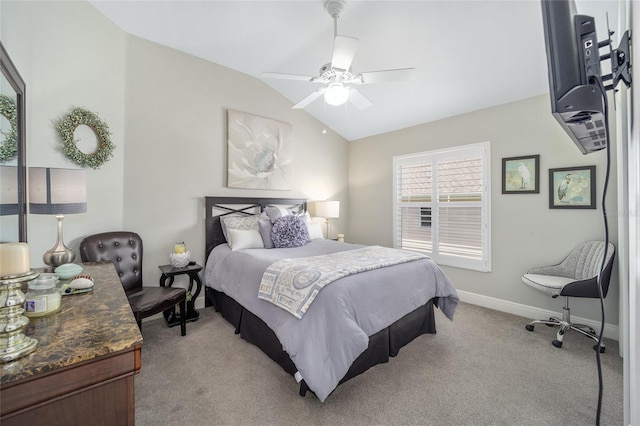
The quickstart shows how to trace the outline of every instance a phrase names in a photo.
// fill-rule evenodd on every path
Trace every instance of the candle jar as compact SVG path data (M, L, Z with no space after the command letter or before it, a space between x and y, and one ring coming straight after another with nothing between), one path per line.
M24 314L28 317L38 317L51 314L60 310L61 304L61 295L57 286L57 278L55 275L42 277L28 283L28 291L25 295L25 310Z

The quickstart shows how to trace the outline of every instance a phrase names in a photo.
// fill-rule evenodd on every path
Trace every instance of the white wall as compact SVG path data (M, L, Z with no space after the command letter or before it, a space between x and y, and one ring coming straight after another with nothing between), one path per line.
M492 272L484 273L449 267L443 268L459 290L548 310L561 311L562 303L524 285L520 278L529 268L558 262L578 243L592 239L603 239L602 221L600 204L606 157L604 151L583 156L551 115L548 95L533 98L356 141L349 143L349 201L350 205L349 240L358 243L392 246L392 156L487 141L491 141L491 197ZM597 210L561 210L548 208L548 168L596 165L596 178L598 206ZM502 158L540 154L540 193L502 195L501 190L501 176ZM595 320L600 318L599 303L595 300L572 300L572 314ZM618 299L617 274L614 274L611 288L606 300L607 324L618 324ZM608 211L616 211L616 171L614 163L607 198ZM615 243L617 232L617 215L609 216L610 238ZM615 146L612 155L615 164Z

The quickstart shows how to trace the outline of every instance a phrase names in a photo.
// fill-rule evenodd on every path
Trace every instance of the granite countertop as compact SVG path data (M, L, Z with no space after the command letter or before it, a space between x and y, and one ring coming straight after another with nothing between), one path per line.
M142 344L143 340L116 271L112 263L82 263L83 268L82 275L90 275L94 281L94 289L91 293L63 296L61 302L61 311L44 317L30 318L30 323L24 334L38 340L38 346L33 353L3 365L0 383L4 384L95 358L135 347ZM70 281L61 279L60 285Z

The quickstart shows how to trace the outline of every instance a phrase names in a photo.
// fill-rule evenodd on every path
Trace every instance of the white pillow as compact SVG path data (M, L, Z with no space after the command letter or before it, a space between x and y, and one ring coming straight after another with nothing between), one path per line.
M318 239L324 239L324 237L321 224L319 223L307 223L307 225L309 233L311 240Z
M221 223L221 227L226 240L229 241L228 230L231 229L240 229L244 230L253 229L258 230L258 215L251 215L251 216L235 214L220 217Z
M263 240L259 231L254 229L248 230L228 228L227 230L229 238L228 243L233 251L242 249L259 248L264 248Z
M306 224L310 224L312 221L311 217L308 211L303 212L305 213L298 214L303 220Z

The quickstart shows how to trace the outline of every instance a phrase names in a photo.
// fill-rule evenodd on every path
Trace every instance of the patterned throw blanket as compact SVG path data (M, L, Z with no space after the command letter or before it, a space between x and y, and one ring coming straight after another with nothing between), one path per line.
M353 274L421 259L428 257L418 253L378 246L371 246L362 248L330 254L303 258L284 259L277 261L268 267L264 273L260 284L258 297L284 309L299 319L303 316L321 289L326 285L340 278Z

